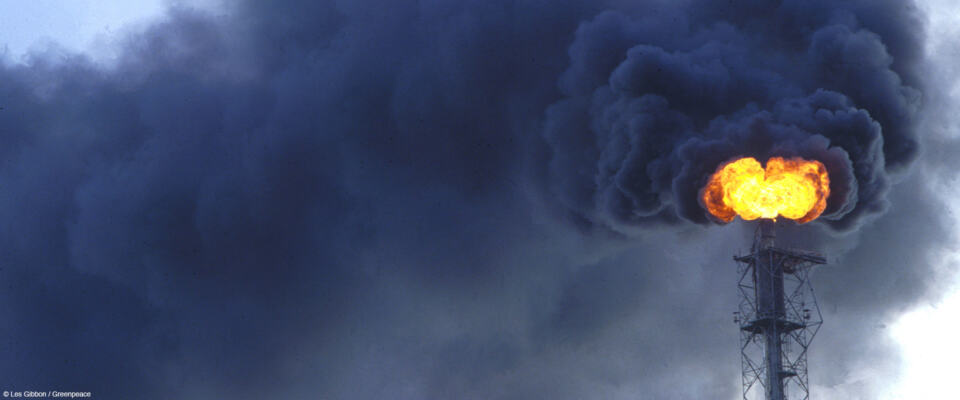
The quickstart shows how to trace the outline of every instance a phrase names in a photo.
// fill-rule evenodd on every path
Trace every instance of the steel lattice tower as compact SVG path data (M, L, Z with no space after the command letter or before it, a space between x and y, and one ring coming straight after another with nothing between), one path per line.
M809 252L775 247L775 221L762 219L756 231L751 253L747 255L734 257L738 264L740 301L738 311L734 313L734 321L739 325L742 369L743 395L744 400L755 400L764 398L768 400L809 399L809 387L806 358L808 346L822 324L822 316L808 278L809 273L813 266L826 263L825 257Z

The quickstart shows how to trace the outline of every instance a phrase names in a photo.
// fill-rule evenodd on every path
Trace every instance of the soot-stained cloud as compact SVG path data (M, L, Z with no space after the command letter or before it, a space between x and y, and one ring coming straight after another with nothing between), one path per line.
M930 266L902 267L901 261L922 259L950 239L947 223L932 211L943 204L919 179L899 186L925 139L917 127L925 92L939 89L921 78L923 25L912 3L892 1L404 1L244 1L219 17L175 7L159 22L124 38L119 58L110 66L52 49L0 67L0 296L1 387L28 390L90 390L99 398L343 398L347 399L734 398L739 390L730 252L747 246L749 225L712 223L697 202L697 191L717 165L734 156L798 155L823 161L831 171L833 196L821 221L785 228L782 238L833 252L837 265L817 276L829 321L810 360L814 386L855 388L852 395L872 399L884 377L895 374L896 352L873 326L929 294ZM852 383L850 372L867 363L878 366L877 379ZM830 331L831 317L848 317L842 329ZM862 333L855 344L843 332Z

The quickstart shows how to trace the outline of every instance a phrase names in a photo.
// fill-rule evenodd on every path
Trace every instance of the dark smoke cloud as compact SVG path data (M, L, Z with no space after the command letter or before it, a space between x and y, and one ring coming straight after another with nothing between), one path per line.
M711 226L695 198L700 185L718 164L735 155L798 155L820 159L830 168L834 192L824 224L783 227L782 240L829 251L839 265L818 275L828 321L810 362L817 387L849 388L848 398L873 398L896 370L896 351L873 327L932 293L933 265L901 265L909 260L925 260L952 240L948 222L936 213L944 205L919 178L893 187L894 176L929 177L906 168L918 153L917 90L939 90L921 80L920 25L912 5L891 1L596 2L592 1L363 1L245 1L218 17L175 8L159 22L126 38L116 63L107 67L81 56L48 51L0 69L0 313L0 390L91 390L97 398L565 399L596 398L704 399L736 397L739 390L731 251L747 247L750 225ZM849 373L867 363L885 368L865 384ZM859 228L867 234L831 235Z
M570 49L571 65L560 79L565 99L550 107L544 134L554 154L549 172L552 191L579 217L621 230L648 223L685 221L710 223L696 195L716 166L736 157L798 156L823 161L831 175L831 196L822 221L841 232L855 229L864 218L885 212L892 173L901 170L917 156L916 114L920 99L914 74L921 40L912 30L917 18L908 5L892 2L878 3L855 2L757 1L735 8L697 1L686 5L690 13L652 12L635 17L608 11L581 25Z

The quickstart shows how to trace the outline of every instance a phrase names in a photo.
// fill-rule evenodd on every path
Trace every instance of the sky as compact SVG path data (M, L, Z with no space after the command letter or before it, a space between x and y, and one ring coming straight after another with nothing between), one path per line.
M26 2L3 0L0 4L5 11L0 18L3 33L2 48L8 58L18 60L32 49L39 50L48 47L57 47L70 52L83 52L104 59L116 56L109 51L111 47L118 38L131 31L162 17L168 7L175 6L202 9L212 13L224 13L226 9L219 0L148 0L126 1L111 0L97 1L69 0L42 0Z
M943 399L958 346L950 341L960 308L956 266L957 124L960 7L949 1L596 1L196 1L1 2L0 127L0 314L0 390L91 391L96 398L226 398L463 399L566 398L735 399L740 389L736 326L729 320L737 302L732 254L749 248L752 223L718 224L698 205L696 193L716 166L734 156L799 156L821 160L831 172L832 192L824 216L809 225L780 224L782 244L819 250L831 261L812 277L826 321L809 354L813 399Z

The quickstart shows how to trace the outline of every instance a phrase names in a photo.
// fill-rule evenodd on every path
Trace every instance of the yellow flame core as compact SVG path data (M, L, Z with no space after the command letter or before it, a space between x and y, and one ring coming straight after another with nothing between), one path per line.
M704 206L712 215L725 222L730 222L737 215L746 220L753 220L759 218L774 219L780 216L803 223L816 219L825 210L830 191L829 177L825 167L820 161L797 158L786 159L779 157L769 158L765 170L755 158L747 157L729 162L719 167L701 193L701 199Z

